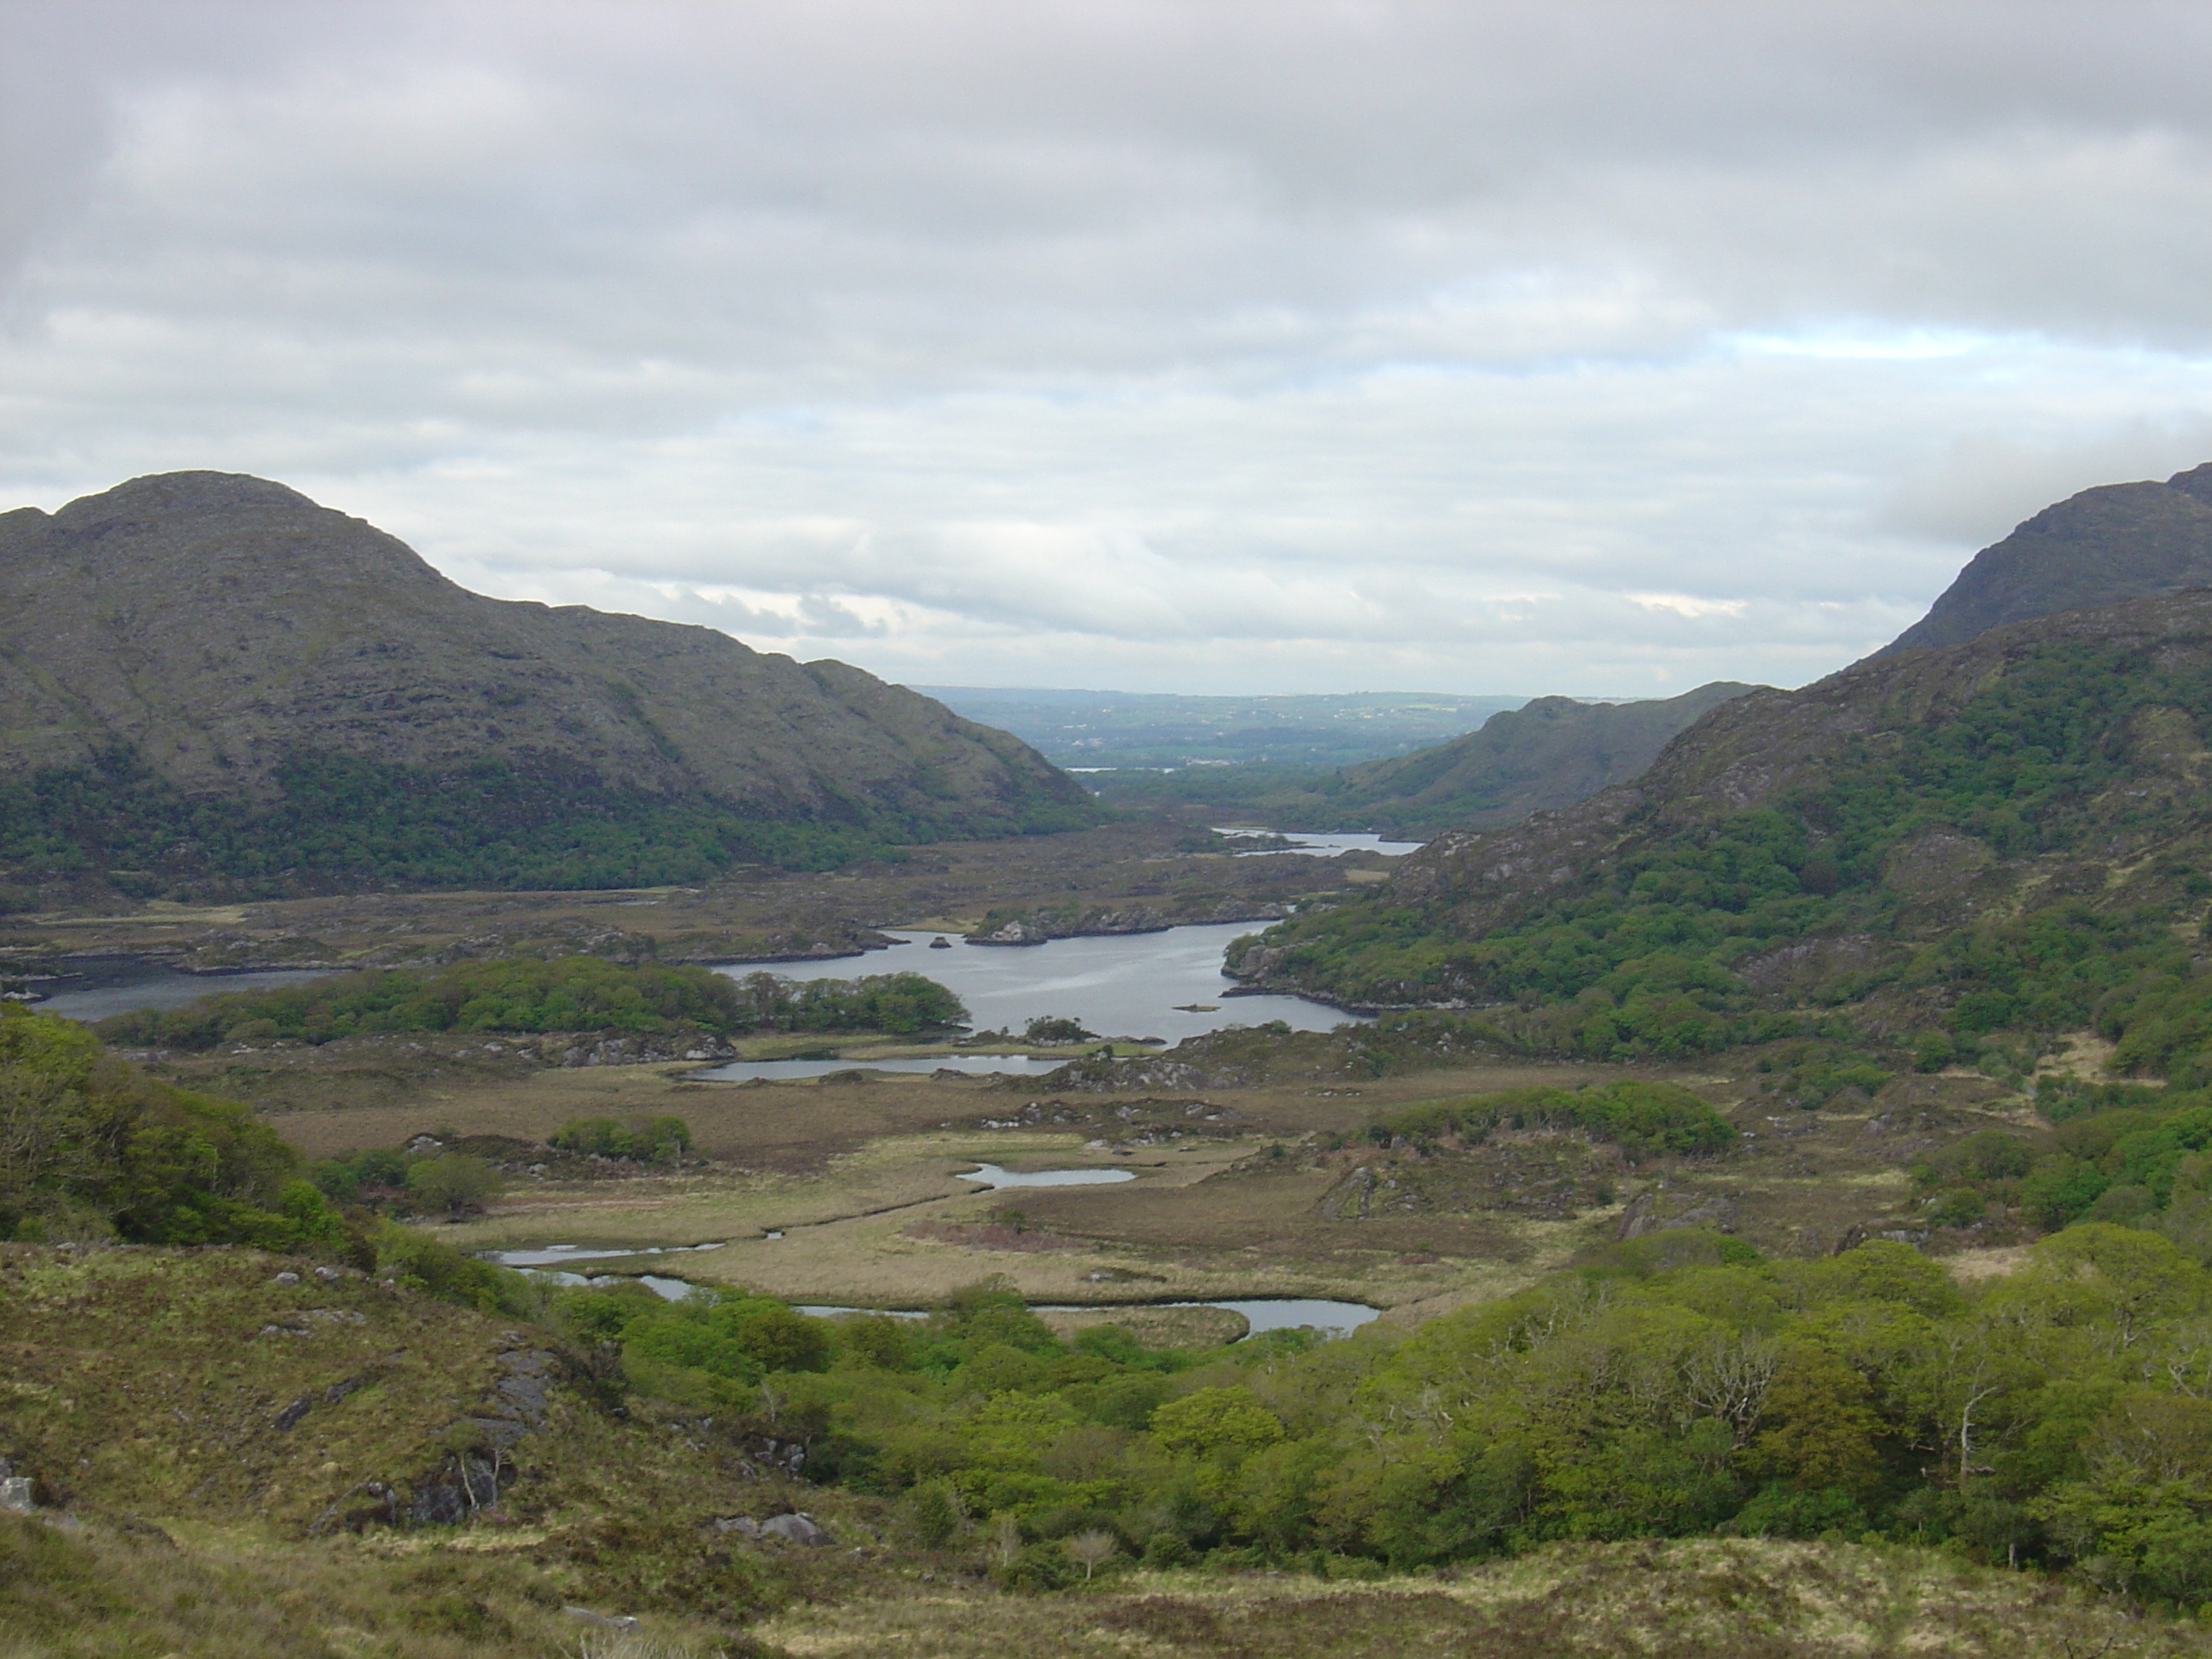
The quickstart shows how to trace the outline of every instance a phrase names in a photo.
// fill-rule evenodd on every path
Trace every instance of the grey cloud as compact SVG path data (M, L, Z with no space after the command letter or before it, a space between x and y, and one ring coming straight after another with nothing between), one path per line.
M1894 633L1978 543L2070 488L2203 459L2212 312L2212 118L2199 87L2212 13L2185 3L1514 3L1192 0L824 0L721 9L681 1L139 4L32 9L31 46L0 69L0 486L42 504L165 465L265 471L410 536L436 562L497 591L653 610L919 677L975 643L1044 678L1255 675L1257 683L1605 691L1668 675L1809 678Z

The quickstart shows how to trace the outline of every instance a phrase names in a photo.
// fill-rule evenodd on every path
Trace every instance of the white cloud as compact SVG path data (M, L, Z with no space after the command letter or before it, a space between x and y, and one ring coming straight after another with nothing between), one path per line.
M1975 547L2060 494L2212 456L2212 125L2198 84L2212 15L2192 4L1643 3L1168 0L772 0L769 4L368 0L343 8L101 2L45 10L1 65L0 248L0 490L46 506L143 471L193 465L264 472L402 533L456 578L501 594L635 608L917 679L1283 690L1389 686L1603 694L1731 677L1801 682L1859 654L1907 624Z

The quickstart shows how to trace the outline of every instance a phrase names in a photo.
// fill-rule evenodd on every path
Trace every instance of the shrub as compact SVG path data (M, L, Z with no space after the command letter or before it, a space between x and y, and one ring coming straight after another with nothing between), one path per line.
M408 1189L429 1208L443 1211L455 1221L478 1209L498 1191L501 1182L499 1172L483 1158L449 1152L418 1160L407 1168L404 1180Z
M665 1115L648 1118L634 1118L625 1123L605 1117L574 1119L549 1138L550 1146L574 1153L646 1163L675 1163L691 1148L692 1139L689 1127L681 1117Z

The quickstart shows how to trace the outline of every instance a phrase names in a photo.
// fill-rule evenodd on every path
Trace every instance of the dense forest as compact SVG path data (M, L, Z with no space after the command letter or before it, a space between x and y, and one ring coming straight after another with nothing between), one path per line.
M762 1030L923 1032L957 1026L968 1017L958 1000L938 983L912 972L795 982L763 971L737 978L686 964L618 964L592 956L471 960L441 968L364 970L269 989L212 994L179 1009L134 1011L109 1017L96 1028L103 1040L124 1045L206 1050L225 1042L292 1040L319 1044L363 1033L398 1031L711 1033L723 1036Z
M1091 809L1041 799L1012 806L998 820L951 811L940 818L856 806L844 820L774 822L701 795L670 796L610 786L571 768L489 760L443 772L331 755L294 755L276 770L281 797L270 805L232 796L186 794L125 750L113 750L84 768L47 769L0 787L0 867L17 886L93 876L137 897L269 896L363 886L608 889L701 882L744 862L823 870L861 859L897 858L899 844L1080 828L1096 820Z

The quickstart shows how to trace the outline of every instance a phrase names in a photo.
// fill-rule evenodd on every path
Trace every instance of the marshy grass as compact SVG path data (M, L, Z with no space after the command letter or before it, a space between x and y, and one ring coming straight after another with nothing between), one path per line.
M759 1628L760 1637L801 1659L1093 1659L1104 1655L1192 1656L1192 1659L1389 1659L1431 1654L1505 1659L1859 1659L1918 1654L1983 1659L2177 1658L2212 1653L2212 1629L2195 1621L2150 1619L2058 1580L1978 1568L1933 1550L1741 1540L1556 1547L1526 1558L1424 1577L1341 1582L1297 1575L1103 1574L1089 1593L1025 1598L933 1583L831 1605L794 1606Z

